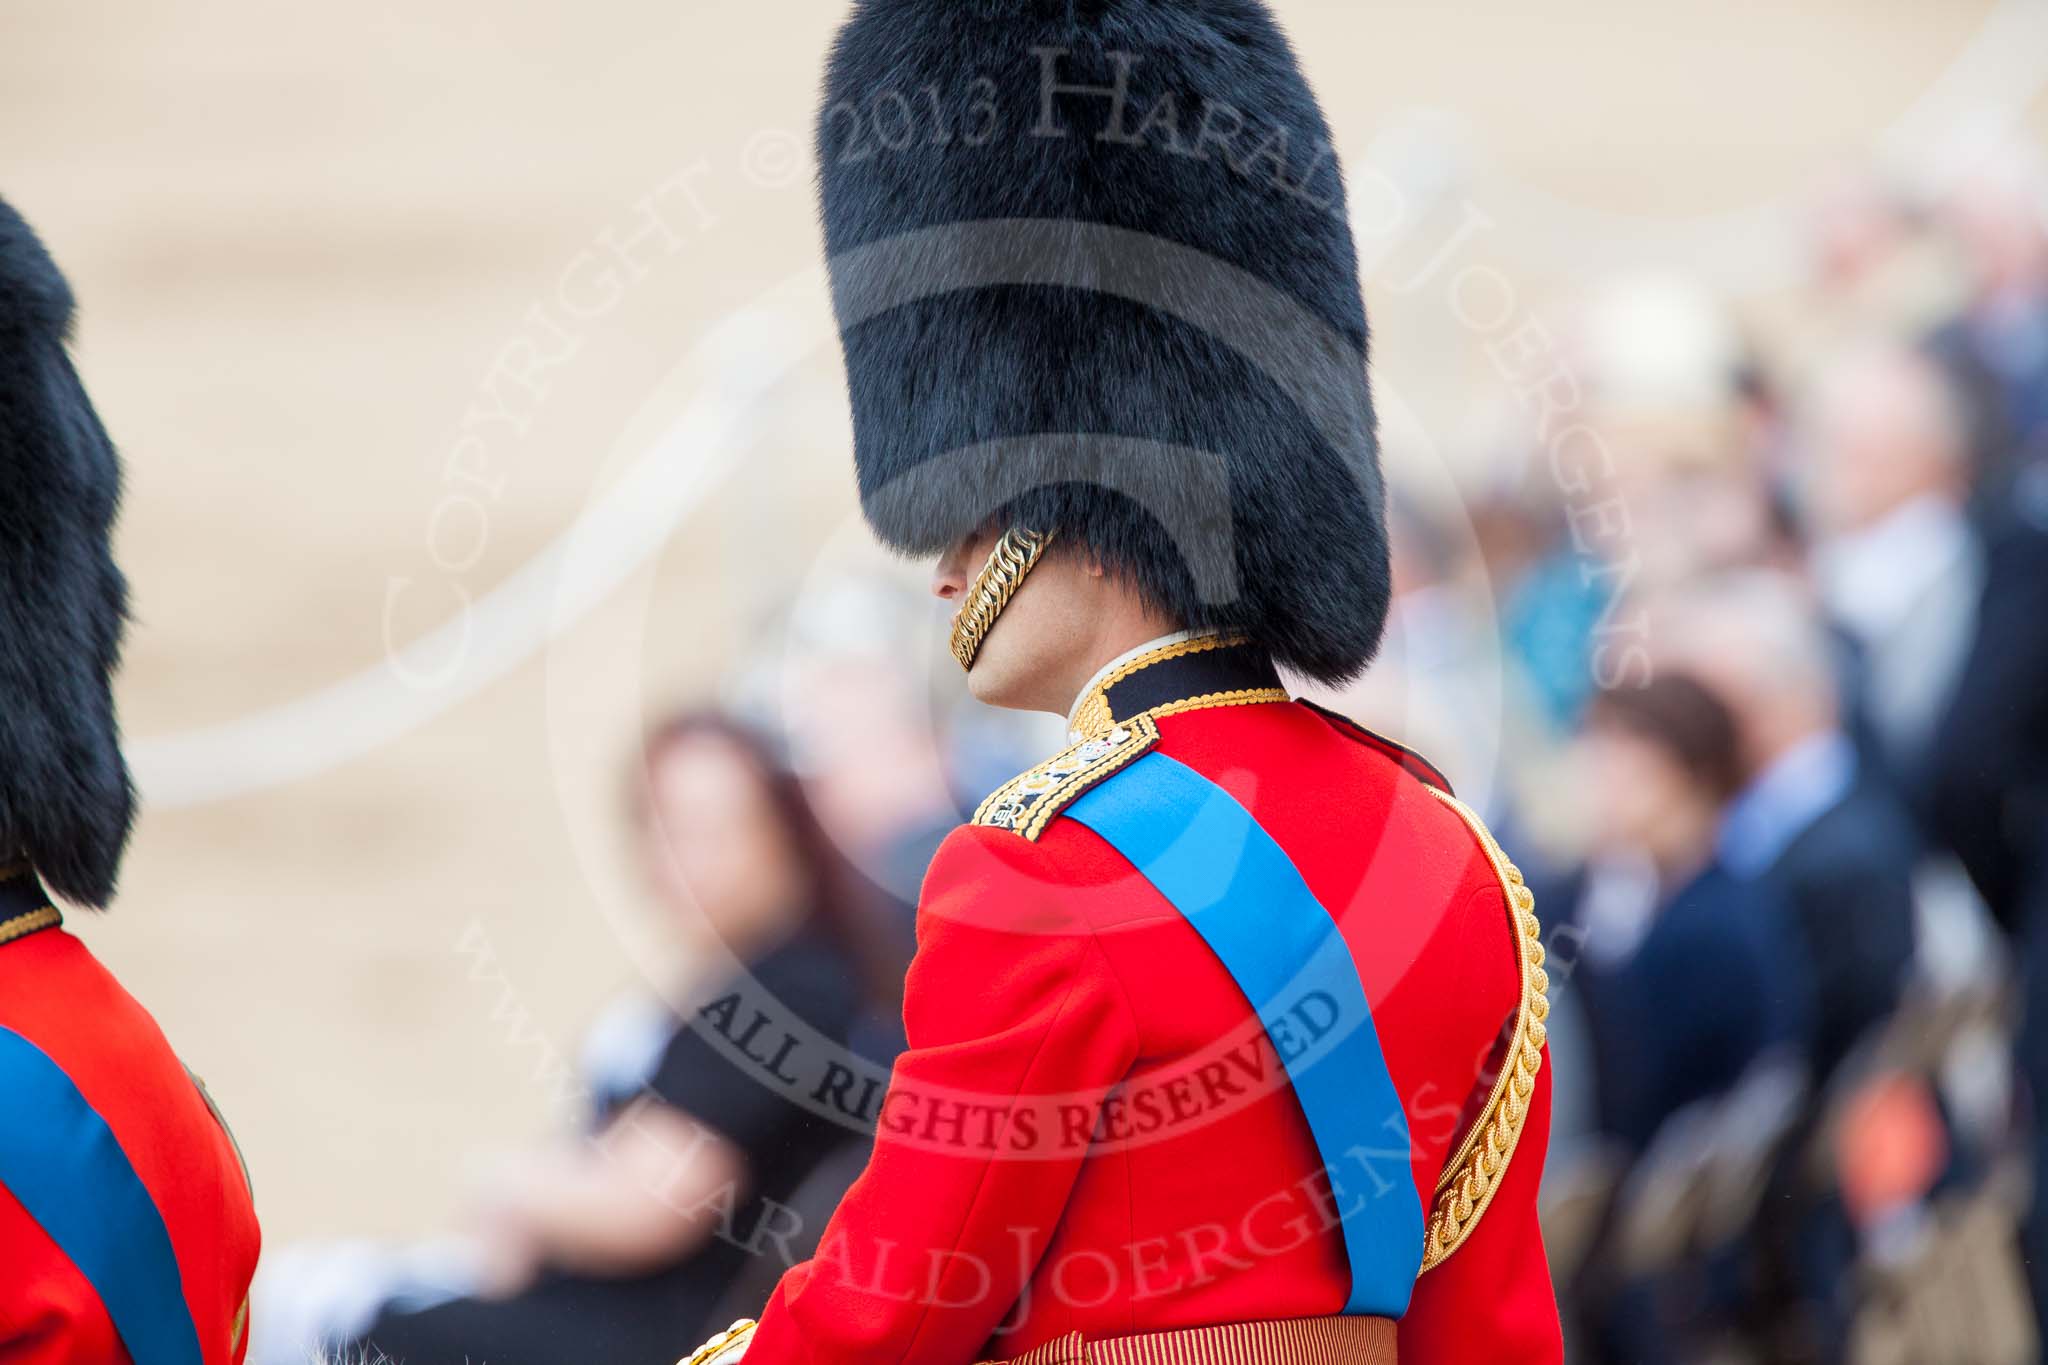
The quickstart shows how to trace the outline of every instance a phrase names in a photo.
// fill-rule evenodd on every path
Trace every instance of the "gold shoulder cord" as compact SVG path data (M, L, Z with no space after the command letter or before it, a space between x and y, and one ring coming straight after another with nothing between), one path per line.
M1484 1110L1443 1170L1435 1189L1435 1207L1428 1220L1421 1271L1426 1273L1454 1253L1480 1221L1518 1144L1541 1066L1546 1032L1548 981L1532 891L1475 813L1447 793L1431 785L1430 794L1456 813L1475 835L1499 879L1505 896L1520 968L1520 998L1509 1048Z
M237 1161L253 1206L254 1190L246 1160L237 1140L220 1109L200 1075L187 1066L185 1070L203 1100L213 1119L229 1142ZM229 1352L231 1356L240 1348L247 1325L250 1303L249 1297L245 1295L230 1325Z

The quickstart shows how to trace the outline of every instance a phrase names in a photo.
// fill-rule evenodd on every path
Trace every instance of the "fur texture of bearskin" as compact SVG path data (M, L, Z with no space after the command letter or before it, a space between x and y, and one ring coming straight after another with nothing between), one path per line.
M1384 497L1367 371L1367 329L1341 174L1321 111L1271 13L1255 0L860 0L831 53L817 130L822 216L845 355L862 506L881 539L905 554L930 554L984 525L1018 522L1086 546L1184 624L1245 630L1283 665L1326 682L1355 676L1377 650L1391 594Z
M0 201L0 860L23 852L53 891L76 903L103 907L111 897L133 817L134 795L119 741L111 688L126 617L126 586L109 550L121 479L115 452L66 354L74 302L66 282L34 233L12 208Z

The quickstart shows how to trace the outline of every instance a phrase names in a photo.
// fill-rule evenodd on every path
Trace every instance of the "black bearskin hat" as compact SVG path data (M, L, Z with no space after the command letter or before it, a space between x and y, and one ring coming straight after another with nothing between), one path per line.
M903 553L928 554L997 521L1052 533L1087 547L1187 626L1243 630L1283 665L1336 682L1360 672L1380 642L1390 591L1383 490L1367 374L1367 329L1340 171L1321 112L1276 21L1258 0L860 0L833 48L817 130L823 220L848 377L862 506L880 537Z
M125 620L127 587L109 552L120 478L116 456L66 352L74 301L66 282L31 229L11 207L0 201L0 863L22 853L52 890L75 902L102 907L111 898L133 815L134 793L119 743L110 685Z

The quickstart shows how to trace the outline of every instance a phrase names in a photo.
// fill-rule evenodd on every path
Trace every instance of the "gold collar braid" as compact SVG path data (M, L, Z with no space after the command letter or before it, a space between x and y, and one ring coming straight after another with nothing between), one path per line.
M41 929L62 923L61 913L52 905L28 862L19 858L0 859L0 944L6 944Z
M963 669L971 669L980 649L1000 615L1053 539L1054 532L1041 533L1014 527L1002 533L954 620L951 639L951 651Z

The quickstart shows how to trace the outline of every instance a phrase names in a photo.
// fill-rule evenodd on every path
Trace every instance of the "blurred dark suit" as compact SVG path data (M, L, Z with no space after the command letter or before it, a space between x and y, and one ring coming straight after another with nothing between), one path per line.
M2018 930L2019 910L2042 877L2048 830L2048 465L2018 481L1999 524L1987 537L1986 579L1976 636L1939 732L1928 794L1931 825L1963 862L1994 917L2009 930Z
M1865 769L1846 737L1822 732L1792 749L1764 770L1732 804L1719 841L1722 861L1738 876L1760 877L1775 889L1812 971L1811 1070L1816 1083L1822 1082L1860 1038L1895 1009L1915 952L1915 920L1912 877L1921 842L1903 805Z
M1736 878L1718 864L1710 864L1657 909L1639 945L1621 959L1603 961L1591 943L1574 981L1586 1004L1596 1061L1599 1128L1637 1153L1646 1147L1666 1118L1693 1102L1727 1092L1764 1050L1781 1043L1804 1044L1809 1026L1808 969L1787 911L1771 886Z
M1940 328L1927 339L1926 351L1943 366L1970 415L1970 445L1978 515L1995 526L2015 481L2029 465L2048 458L2048 365L2039 363L2039 335L2048 325L2038 310L2030 317L2017 321L2016 332L2034 332L2031 342L2017 337L2003 341L1995 332L1964 316ZM2018 353L2034 352L2031 363Z
M1920 841L1906 810L1843 733L1824 730L1795 745L1762 770L1729 807L1719 841L1723 862L1775 889L1811 968L1813 1011L1808 1066L1818 1091L1856 1045L1896 1011L1914 953L1916 920L1912 876ZM1840 1359L1850 1322L1839 1288L1851 1273L1856 1249L1855 1230L1832 1182L1815 1185L1801 1156L1821 1115L1811 1110L1795 1124L1779 1156L1752 1235L1750 1309L1767 1333L1788 1330L1818 1359Z
M1902 806L1875 783L1860 780L1840 802L1823 812L1795 838L1765 876L1784 892L1813 970L1814 1004L1812 1059L1815 1077L1825 1077L1864 1034L1895 1010L1915 951L1915 929L1912 875L1919 840Z
M1598 926L1589 926L1588 948L1571 982L1585 1005L1596 1060L1598 1128L1640 1159L1669 1119L1699 1103L1725 1098L1765 1054L1783 1046L1803 1052L1810 1028L1809 975L1789 908L1769 881L1737 877L1715 861L1665 900L1633 949L1611 959L1597 949ZM1612 1260L1613 1244L1597 1255L1580 1355L1600 1365L1659 1365L1693 1358L1689 1342L1726 1320L1730 1295L1699 1282L1708 1269L1689 1262L1648 1273Z
M2033 1101L2036 1197L2024 1238L2037 1315L2048 1323L2048 466L2038 465L2018 478L1987 539L1987 574L1977 636L1941 729L1929 789L1928 817L1935 832L1960 858L1995 919L2016 939L2025 1012L2017 1050Z

